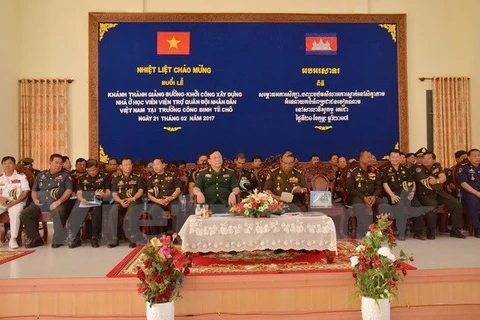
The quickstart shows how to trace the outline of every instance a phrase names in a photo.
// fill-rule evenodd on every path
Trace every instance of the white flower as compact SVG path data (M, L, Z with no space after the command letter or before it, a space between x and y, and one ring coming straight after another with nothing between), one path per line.
M364 245L361 245L357 246L355 250L357 251L355 252L362 252L366 250L364 249L366 249Z
M352 256L351 258L350 256L351 267L355 267L359 262L359 257L357 256Z
M390 248L386 247L380 247L377 252L378 254L387 258L393 262L396 260L395 255L391 252Z
M370 237L371 236L371 232L369 230L366 234L366 237Z

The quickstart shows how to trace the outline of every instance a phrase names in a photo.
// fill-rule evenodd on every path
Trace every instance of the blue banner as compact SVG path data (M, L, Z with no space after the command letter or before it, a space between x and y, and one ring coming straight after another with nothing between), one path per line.
M181 159L194 163L198 155L212 148L219 148L224 156L232 158L239 152L267 157L288 150L295 152L302 161L308 161L311 154L319 154L323 160L332 152L355 158L360 149L369 149L380 159L400 141L398 53L395 24L363 23L270 23L218 22L99 22L98 59L98 145L108 157L124 157L151 159L156 156L162 156L168 160Z

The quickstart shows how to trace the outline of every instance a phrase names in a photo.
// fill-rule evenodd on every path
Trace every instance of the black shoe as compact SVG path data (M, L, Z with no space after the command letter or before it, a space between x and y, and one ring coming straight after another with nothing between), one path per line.
M99 246L98 240L96 238L92 238L91 241L91 246L94 248L98 248Z
M465 239L466 237L461 231L459 228L452 228L450 232L450 237L453 237L461 239Z
M44 245L44 242L42 238L38 237L33 239L29 243L25 244L25 248L32 248Z
M51 247L54 248L58 248L64 245L65 244L57 243L52 243Z
M82 242L80 238L74 238L72 242L69 246L69 248L74 248L78 247L82 245Z
M115 242L111 243L107 245L107 248L113 248L119 246L119 242L118 240Z
M476 238L480 238L480 228L476 229L475 229L474 233L474 237Z
M305 249L298 250L300 251L298 252L302 253L306 254L311 252L310 251Z
M427 240L427 238L425 234L426 233L420 232L418 233L414 233L414 234L413 238L421 240Z
M427 231L427 239L430 240L435 240L435 231Z
M235 251L229 251L228 253L231 255L236 255L239 254Z
M136 243L130 242L129 243L129 248L135 248L137 246Z
M272 252L275 254L281 254L285 252L285 250L281 249L276 249Z

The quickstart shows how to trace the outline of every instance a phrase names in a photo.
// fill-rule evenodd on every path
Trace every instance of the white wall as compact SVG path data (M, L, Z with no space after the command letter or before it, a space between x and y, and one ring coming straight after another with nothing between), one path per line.
M0 42L1 44L0 55L0 130L2 138L0 142L0 158L7 155L18 156L19 142L19 118L18 79L19 59L18 54L21 35L19 28L20 3L15 0L0 0Z
M474 124L479 122L480 114L478 106L480 92L475 87L475 79L480 73L480 66L473 60L480 52L474 45L479 23L473 12L480 12L477 0L334 0L296 0L245 0L241 1L207 0L160 1L155 0L0 0L0 23L3 27L0 37L16 44L6 50L13 63L0 61L1 68L7 67L10 78L0 77L0 94L7 97L5 105L8 113L18 113L17 77L40 78L66 77L76 80L70 87L69 126L70 158L88 157L88 12L232 12L315 13L407 13L407 56L408 70L410 150L415 150L426 145L425 116L425 91L431 84L418 81L418 77L466 75L472 77L472 115ZM1 149L1 153L10 153L16 156L18 152L17 142L8 144L7 150ZM18 142L18 130L12 123L8 130L13 132ZM473 135L473 146L480 146L480 137ZM11 27L17 21L16 17L20 17L18 30ZM12 13L4 13L5 9Z

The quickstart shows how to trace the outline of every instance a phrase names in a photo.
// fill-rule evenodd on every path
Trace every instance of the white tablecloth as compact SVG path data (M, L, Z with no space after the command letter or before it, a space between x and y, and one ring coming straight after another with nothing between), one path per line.
M179 233L182 239L182 250L192 252L248 251L269 249L320 250L330 250L336 252L337 248L335 226L332 219L326 215L306 216L277 216L273 215L269 218L228 217L213 217L205 218L194 216L190 216L185 223Z

